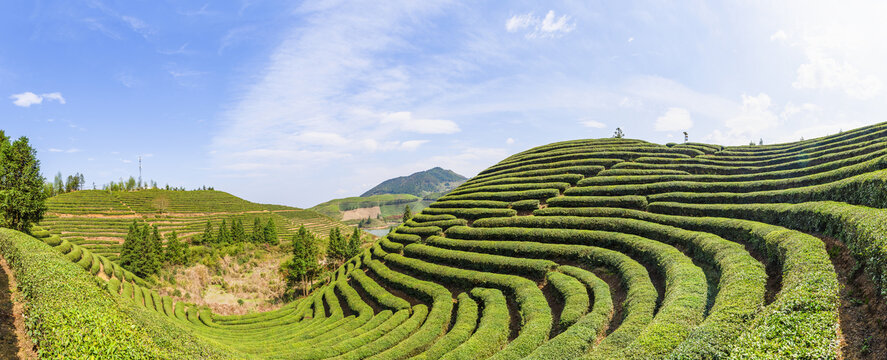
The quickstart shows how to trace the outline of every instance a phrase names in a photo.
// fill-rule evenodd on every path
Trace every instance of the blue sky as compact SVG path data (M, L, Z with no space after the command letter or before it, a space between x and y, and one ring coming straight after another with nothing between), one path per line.
M308 207L334 197L356 196L385 179L439 166L470 176L511 154L536 146L569 139L609 137L618 126L630 137L661 143L682 140L681 131L689 131L691 141L736 145L760 139L769 144L825 135L886 120L887 43L879 36L887 31L887 5L875 2L812 3L755 1L697 2L630 1L624 2L552 1L541 2L377 1L175 1L17 1L0 3L0 127L13 136L28 136L37 149L45 177L82 171L90 185L138 175L137 157L142 156L144 179L192 188L207 184L253 201Z

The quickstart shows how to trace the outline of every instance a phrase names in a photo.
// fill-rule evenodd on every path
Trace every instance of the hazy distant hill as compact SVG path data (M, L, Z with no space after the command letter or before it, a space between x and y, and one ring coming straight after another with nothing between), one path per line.
M461 184L468 179L450 170L448 170L437 167L428 170L414 173L408 176L403 176L387 180L383 182L361 195L363 197L382 194L410 194L423 197L429 194L442 193L448 192Z

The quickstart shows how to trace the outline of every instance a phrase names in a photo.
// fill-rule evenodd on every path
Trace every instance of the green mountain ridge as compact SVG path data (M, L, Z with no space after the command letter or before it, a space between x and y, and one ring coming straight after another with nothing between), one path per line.
M451 190L465 182L467 178L452 171L438 167L424 171L417 172L407 176L403 176L394 178L384 181L361 195L361 197L384 194L410 194L421 197L424 197L430 194L445 193Z

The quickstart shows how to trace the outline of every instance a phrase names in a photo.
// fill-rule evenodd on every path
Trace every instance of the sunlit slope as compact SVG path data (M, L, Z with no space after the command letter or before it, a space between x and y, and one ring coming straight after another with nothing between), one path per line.
M224 192L208 190L192 191L175 191L151 189L129 192L112 192L100 190L87 190L61 194L47 200L48 212L40 226L67 241L115 261L132 220L158 225L161 235L176 231L179 237L187 239L202 234L209 220L217 230L223 219L230 225L232 219L241 219L247 232L251 233L255 218L259 218L263 224L270 218L274 219L281 239L288 240L298 227L303 224L318 235L326 235L332 227L338 226L344 229L346 225L313 211L284 206L253 203Z
M887 272L887 214L882 209L887 201L887 123L826 137L781 145L728 147L704 144L661 145L626 139L575 140L542 146L513 155L472 178L340 268L334 280L304 298L275 311L239 316L218 316L184 304L174 304L110 280L106 288L210 344L229 347L231 357L298 359L482 359L587 359L836 358L870 354L886 340L876 327L860 335L845 303L882 303ZM875 292L843 295L857 284L844 282L837 268L854 267L845 261L857 261Z

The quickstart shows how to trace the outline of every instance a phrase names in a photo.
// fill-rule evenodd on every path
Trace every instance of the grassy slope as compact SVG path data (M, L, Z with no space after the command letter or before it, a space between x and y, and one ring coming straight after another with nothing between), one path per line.
M224 192L207 190L195 191L171 191L154 189L129 192L111 192L99 190L86 190L63 194L47 199L48 213L40 226L75 244L81 245L97 253L105 255L113 260L119 254L119 244L123 241L130 223L134 220L158 225L162 234L175 230L181 238L187 239L203 232L207 220L211 221L216 229L224 219L229 225L232 218L241 219L248 233L252 231L253 219L258 218L264 223L272 217L278 227L281 239L287 241L300 224L324 238L331 227L338 226L344 229L346 225L314 211L284 206L253 203Z

